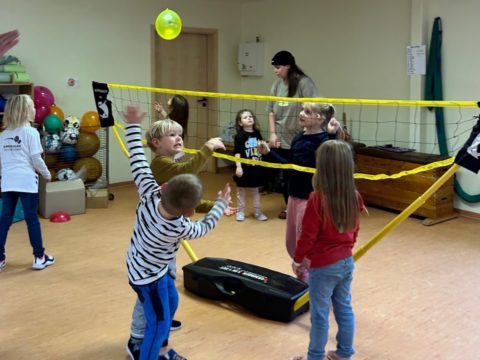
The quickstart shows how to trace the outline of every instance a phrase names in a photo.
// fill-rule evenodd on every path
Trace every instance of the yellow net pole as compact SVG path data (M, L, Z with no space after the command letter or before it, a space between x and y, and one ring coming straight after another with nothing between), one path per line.
M184 249L187 253L193 262L196 262L198 259L197 255L195 253L190 245L189 241L183 240L182 239L181 243Z
M375 235L365 244L355 251L353 255L354 261L356 261L362 257L366 252L383 239L388 233L394 229L420 207L449 179L453 176L459 167L457 164L453 164L429 189L406 208ZM294 304L294 311L296 311L306 304L309 299L309 293L307 292L298 298Z

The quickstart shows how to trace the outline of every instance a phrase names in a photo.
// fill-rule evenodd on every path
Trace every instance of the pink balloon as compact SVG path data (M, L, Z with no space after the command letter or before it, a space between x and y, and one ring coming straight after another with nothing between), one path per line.
M44 118L50 113L50 106L41 104L35 104L35 123L42 125L43 123Z
M53 94L47 87L41 86L34 86L34 101L36 105L45 105L49 107L53 104L54 104L54 99L55 101Z

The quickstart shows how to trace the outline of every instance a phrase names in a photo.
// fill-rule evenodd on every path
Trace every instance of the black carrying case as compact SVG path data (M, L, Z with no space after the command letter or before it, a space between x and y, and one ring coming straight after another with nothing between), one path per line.
M261 317L282 322L290 322L298 315L307 311L309 307L308 301L295 312L294 305L297 299L308 291L307 284L291 276L279 272L234 260L221 258L212 258L206 257L183 267L184 279L184 285L187 290L199 296L211 299L233 301Z

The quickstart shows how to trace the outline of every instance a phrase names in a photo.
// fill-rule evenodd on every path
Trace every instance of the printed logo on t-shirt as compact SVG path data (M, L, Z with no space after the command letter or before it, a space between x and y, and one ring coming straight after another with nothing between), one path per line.
M249 137L247 141L245 143L245 157L248 158L255 160L261 160L261 155L258 150L257 148L257 144L258 144L257 138L251 137Z
M19 144L21 143L21 139L17 136L13 137L15 138L6 138L6 140L12 140L17 143Z
M287 107L289 106L289 102L287 101L279 101L278 104L279 107Z
M22 140L17 136L13 137L15 138L5 138L6 141L10 140L17 144L4 144L3 147L4 150L7 151L17 150L21 148L21 144Z

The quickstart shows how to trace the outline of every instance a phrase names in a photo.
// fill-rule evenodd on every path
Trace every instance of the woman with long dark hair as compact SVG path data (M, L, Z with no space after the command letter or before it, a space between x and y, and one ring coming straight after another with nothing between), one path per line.
M297 65L294 56L286 50L282 50L275 54L270 62L274 67L274 71L277 77L271 88L270 95L279 97L306 98L319 97L319 92L313 80L304 73ZM302 108L302 102L286 101L270 101L267 106L267 110L269 114L269 145L272 151L276 152L284 158L290 158L290 148L293 137L302 130L299 125L298 118ZM288 195L286 188L289 172L288 170L282 170L282 187L285 203L287 203ZM287 215L284 209L277 217L285 219Z

